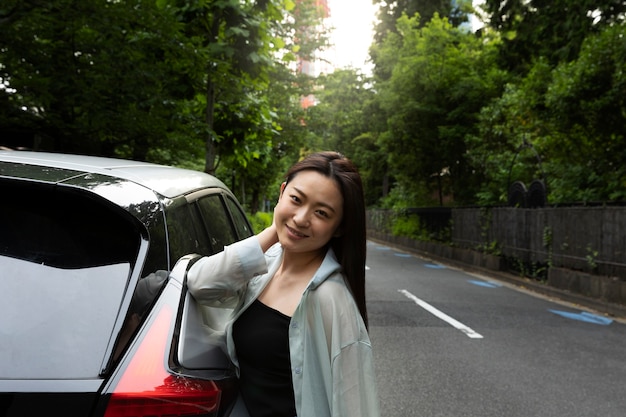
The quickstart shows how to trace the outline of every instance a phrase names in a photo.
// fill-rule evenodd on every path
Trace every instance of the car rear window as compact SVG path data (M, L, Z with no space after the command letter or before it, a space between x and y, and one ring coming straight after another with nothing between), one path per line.
M81 268L133 261L138 251L140 235L127 217L121 215L122 210L88 193L82 193L74 189L36 184L21 185L13 182L2 183L0 190L3 202L0 206L0 254L60 268Z
M0 192L3 201L0 205L0 308L0 351L5 353L0 360L0 378L87 378L98 377L127 284L130 272L135 262L141 241L140 228L123 210L91 194L67 187L38 184L22 184L2 181L0 185Z
M88 268L66 269L57 268L7 257L0 256L1 270L0 319L0 353L0 379L78 379L98 377L125 287L130 268L128 263L115 264Z

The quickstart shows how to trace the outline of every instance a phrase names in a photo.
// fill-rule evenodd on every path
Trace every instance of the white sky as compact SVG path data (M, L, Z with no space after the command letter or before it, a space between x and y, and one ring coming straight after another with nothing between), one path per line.
M330 11L329 25L335 28L331 37L334 46L323 55L333 63L335 68L353 67L371 74L372 66L368 61L369 57L368 49L373 39L374 23L376 18L377 6L373 5L371 0L327 0ZM478 22L475 16L471 16L473 30L478 29L482 24ZM481 4L483 0L473 0L476 6Z
M372 72L372 66L369 62L369 50L374 33L374 22L376 18L377 7L372 4L372 0L328 0L328 6L330 10L329 24L335 28L332 37L335 47L324 54L333 63L335 68L343 68L348 67L359 68L368 73ZM475 31L482 25L475 16L470 16L472 27ZM475 6L479 7L483 0L473 0Z
M372 4L372 0L328 0L328 5L330 9L330 25L335 27L331 38L335 46L333 50L328 51L328 56L337 68L351 67L370 72L372 66L365 63L369 58L368 50L373 38L373 27L377 8Z

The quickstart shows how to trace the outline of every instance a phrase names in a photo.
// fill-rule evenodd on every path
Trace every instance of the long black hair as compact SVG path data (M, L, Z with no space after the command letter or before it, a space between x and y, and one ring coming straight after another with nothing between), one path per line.
M348 158L337 152L325 151L310 154L292 166L287 173L285 182L289 183L300 171L313 170L335 181L339 186L343 199L343 217L339 227L340 234L332 238L329 244L334 251L342 267L347 282L366 326L368 326L365 291L366 232L365 203L362 182L361 178L355 165Z

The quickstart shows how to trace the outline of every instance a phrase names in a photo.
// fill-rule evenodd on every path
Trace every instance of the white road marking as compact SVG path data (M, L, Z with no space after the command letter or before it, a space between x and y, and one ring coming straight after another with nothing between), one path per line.
M426 310L435 316L445 321L452 326L464 333L471 338L483 338L483 336L453 318L449 316L412 294L406 290L401 289L397 291L413 301L419 306Z

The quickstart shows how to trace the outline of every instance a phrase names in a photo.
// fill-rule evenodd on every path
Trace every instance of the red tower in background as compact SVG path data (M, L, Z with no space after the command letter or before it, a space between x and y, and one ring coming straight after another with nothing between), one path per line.
M305 56L299 55L297 59L297 71L300 73L311 76L317 76L319 72L316 66L317 62L314 56ZM305 6L306 7L314 6L319 12L322 19L327 19L330 15L330 11L327 0L296 0L296 10L303 3L310 3ZM297 38L304 39L311 36L316 36L316 34L320 28L318 27L303 27L305 26L299 28L298 32L296 35ZM315 96L311 94L301 98L301 105L304 109L316 104Z

